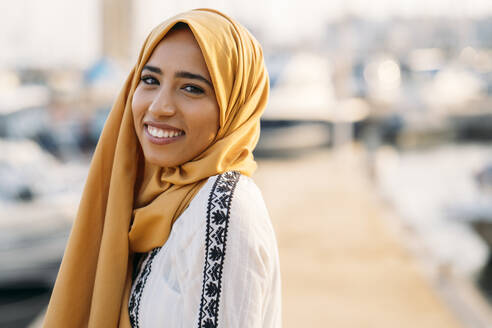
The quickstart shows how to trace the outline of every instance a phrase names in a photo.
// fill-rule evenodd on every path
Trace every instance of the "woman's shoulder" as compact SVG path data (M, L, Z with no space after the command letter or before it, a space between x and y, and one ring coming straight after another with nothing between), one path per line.
M208 212L213 223L227 221L227 228L232 233L235 231L239 232L253 243L272 242L276 241L269 214L260 190L252 178L234 171L230 171L214 176L212 182L214 183L210 189L208 201Z
M246 218L249 220L269 220L269 215L262 194L260 190L252 178L235 171L230 171L211 177L208 202L211 207L228 207L232 215Z
M223 193L230 194L235 200L252 201L259 201L264 204L262 195L260 190L252 178L235 171L228 171L223 173L211 176L207 182L210 192ZM253 199L248 198L248 195L255 198Z
M199 233L213 234L214 230L229 235L240 235L241 239L246 238L251 243L273 243L275 239L274 233L269 214L260 190L252 178L235 171L229 171L209 177L209 178L190 204L190 206L176 223L174 227L175 233L188 235Z

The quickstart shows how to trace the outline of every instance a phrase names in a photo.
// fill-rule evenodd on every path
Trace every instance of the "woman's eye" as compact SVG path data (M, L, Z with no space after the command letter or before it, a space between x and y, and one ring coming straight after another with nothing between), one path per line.
M198 95L204 93L204 90L201 88L197 86L193 85L185 85L182 89L186 91L187 92Z
M151 76L147 76L142 76L141 79L145 84L150 85L157 85L159 84L158 80Z

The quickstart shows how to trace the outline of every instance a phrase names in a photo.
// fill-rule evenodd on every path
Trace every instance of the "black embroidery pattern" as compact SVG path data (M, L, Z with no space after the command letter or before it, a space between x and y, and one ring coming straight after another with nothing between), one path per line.
M235 188L240 176L238 172L233 171L224 173L218 176L212 188L208 201L207 216L205 261L203 273L203 280L202 291L199 314L198 328L218 328L218 313L221 289L221 281L224 261L231 202Z
M134 283L132 290L128 307L131 326L134 328L139 328L139 319L138 321L141 299L142 295L147 279L151 272L152 268L152 263L154 258L160 249L160 247L153 249L148 255L144 263L142 263L143 267L140 273L137 277Z

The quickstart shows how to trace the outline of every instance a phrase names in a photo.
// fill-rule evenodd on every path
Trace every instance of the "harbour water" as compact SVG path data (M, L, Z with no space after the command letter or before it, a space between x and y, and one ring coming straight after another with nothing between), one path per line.
M476 276L487 262L489 250L485 242L474 232L466 218L460 215L460 208L478 206L485 198L474 177L485 165L492 163L492 145L484 143L448 143L423 149L400 150L390 147L382 147L374 154L374 173L381 192L394 208L403 224L417 235L419 240L438 264L445 266L470 277Z

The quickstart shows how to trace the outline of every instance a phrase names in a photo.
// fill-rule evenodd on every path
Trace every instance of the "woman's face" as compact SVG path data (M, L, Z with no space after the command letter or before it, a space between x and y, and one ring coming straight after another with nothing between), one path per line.
M205 150L213 142L219 127L219 108L210 76L200 49L190 29L179 29L169 32L156 47L141 73L141 79L133 95L132 108L135 129L145 157L148 162L163 167L173 167L191 160Z

